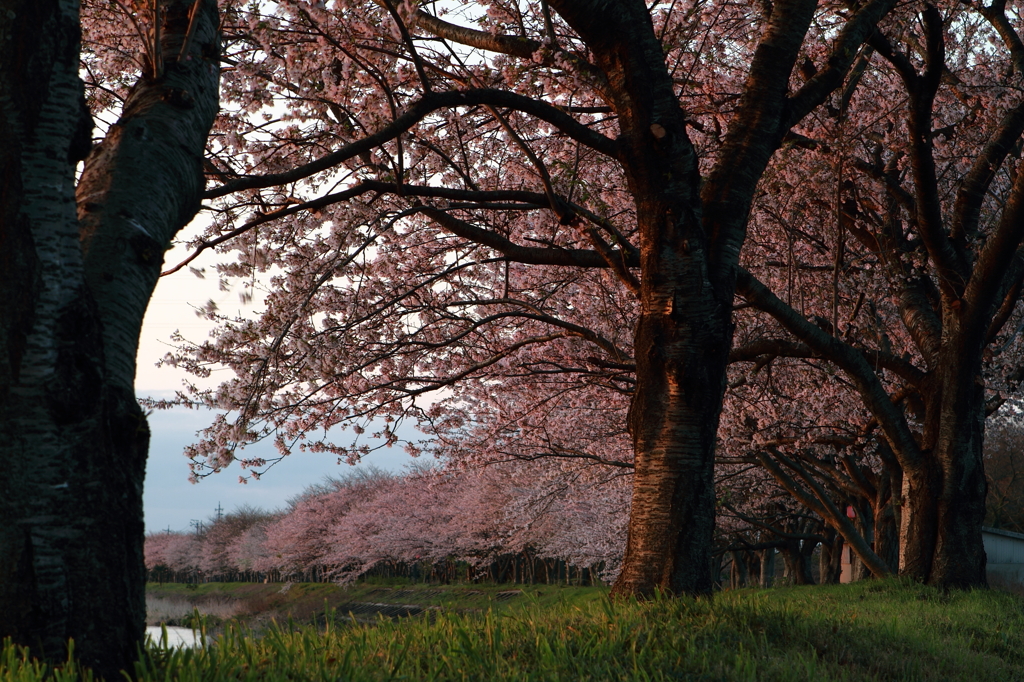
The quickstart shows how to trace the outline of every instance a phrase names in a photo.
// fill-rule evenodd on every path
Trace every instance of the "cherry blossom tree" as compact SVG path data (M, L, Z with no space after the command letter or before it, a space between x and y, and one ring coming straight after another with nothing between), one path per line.
M190 582L198 582L200 578L202 555L206 537L200 532L172 533L169 540L165 541L163 553L164 564L172 571L179 576Z
M709 561L714 514L713 461L733 328L732 305L739 254L758 180L788 131L841 85L862 44L894 3L875 0L850 13L843 5L795 0L770 4L589 2L463 4L440 10L411 3L359 2L314 3L291 0L270 6L227 6L232 41L224 89L230 113L220 119L211 168L221 183L206 194L216 210L214 224L194 246L236 250L239 260L218 267L220 278L246 280L266 272L265 312L258 320L232 320L207 310L222 325L215 339L170 358L201 375L214 363L232 367L237 378L189 398L239 414L216 422L191 453L199 468L222 469L250 442L271 435L285 451L297 443L359 457L314 431L375 417L386 442L397 441L393 420L410 417L441 431L460 428L464 416L490 401L506 378L526 376L582 378L582 389L562 393L562 408L599 399L596 384L624 392L615 443L627 442L634 470L629 539L617 594L710 591ZM566 438L564 426L521 439L533 452L625 463L619 445L603 452L598 439ZM558 388L549 383L538 396L523 392L509 409L525 417L532 402L553 406ZM803 59L819 66L803 79L792 68Z
M228 550L229 557L235 569L244 576L250 579L271 580L277 580L279 575L263 569L268 559L268 551L266 550L267 528L280 517L279 513L267 515L266 520L252 525L231 540Z
M265 528L274 519L275 515L248 505L244 505L228 513L211 519L206 525L199 561L199 570L208 575L218 575L228 580L238 580L238 575L253 571L255 558L252 554L254 538L265 537Z
M137 34L129 51L145 68L123 76L129 84L118 120L95 147L81 74L95 63L90 41L111 34L110 20L94 14L88 37L83 44L78 2L71 0L6 0L0 4L0 288L0 453L7 464L0 501L0 636L28 646L35 655L54 662L65 661L68 637L74 637L77 657L110 680L134 662L145 626L142 491L149 431L133 390L137 341L144 312L173 236L199 209L204 144L218 106L218 20L216 3L208 0L161 1L156 22L149 15L148 52Z
M174 541L176 534L165 530L165 532L153 533L147 535L144 542L144 551L145 565L147 572L148 580L152 580L158 576L161 581L165 573L169 573L171 570L168 564L167 553L168 548Z
M784 408L737 416L729 437L761 460L785 487L836 527L875 575L895 571L938 585L963 587L985 585L985 557L981 536L986 490L982 448L986 420L1021 384L1019 293L1024 272L1024 179L1019 171L1024 105L1019 93L1024 57L1020 12L998 2L911 6L892 13L871 37L848 85L795 131L755 215L764 236L739 279L738 291L753 307L771 317L750 324L747 351L755 369L741 379L766 391L770 384L798 399L801 409ZM867 503L851 520L834 500L840 490ZM887 535L898 535L898 555L887 559L869 546L894 547ZM793 372L817 373L817 382L796 378ZM743 435L745 418L757 425ZM763 368L778 368L769 378Z
M330 559L332 529L336 524L344 523L354 507L367 500L376 498L381 487L387 485L392 476L372 469L370 472L327 481L324 485L313 486L291 504L290 508L279 519L267 526L263 549L264 559L257 561L254 566L261 571L278 571L282 576L325 575L335 574L344 567L337 559Z

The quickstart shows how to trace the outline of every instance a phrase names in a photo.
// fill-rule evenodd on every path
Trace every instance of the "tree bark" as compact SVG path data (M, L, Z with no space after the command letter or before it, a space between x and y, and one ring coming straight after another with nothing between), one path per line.
M828 541L822 543L819 558L819 583L823 585L828 584L838 584L841 576L841 556L844 543L841 535L832 527L826 526L824 533Z
M787 583L791 585L811 585L815 584L811 567L811 558L817 543L807 540L793 540L788 542L780 548L786 568Z
M775 575L775 566L776 550L773 548L769 548L760 551L760 568L759 587L766 588L772 587Z
M75 0L0 0L0 275L0 456L7 466L0 491L0 636L30 647L34 655L56 663L65 660L68 638L74 638L77 658L110 680L132 665L143 636L145 620L142 493L150 430L134 396L135 353L143 314L173 235L196 214L202 182L201 159L217 105L219 72L216 4L203 0L187 60L169 61L156 78L141 80L128 98L121 120L90 156L92 126L79 73L80 27ZM165 2L165 54L179 54L192 1ZM75 165L89 154L76 199Z
M748 572L745 557L743 556L744 552L731 551L730 584L731 589L738 589L746 586L748 579Z
M897 504L901 477L898 471L893 471L893 467L886 463L878 479L878 485L874 502L872 506L874 529L874 547L876 555L894 572L898 572L899 560L899 522L900 516Z
M903 502L903 515L928 521L917 533L905 524L901 531L901 572L942 587L967 588L987 585L986 560L981 531L984 518L987 486L983 465L984 405L984 388L981 376L980 352L972 352L961 343L950 343L943 343L942 362L933 372L933 380L942 384L943 390L935 392L941 398L926 405L932 412L926 415L925 442L932 455L924 478L927 484L910 490Z

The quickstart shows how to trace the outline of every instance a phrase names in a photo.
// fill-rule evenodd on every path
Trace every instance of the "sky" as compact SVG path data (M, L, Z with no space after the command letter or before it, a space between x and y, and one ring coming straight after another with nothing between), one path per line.
M165 530L188 531L193 521L203 521L215 516L219 507L226 513L244 504L270 509L280 508L310 485L319 483L327 476L341 476L354 470L349 464L339 464L334 455L297 452L274 466L260 480L241 485L238 480L243 473L237 463L194 484L189 483L188 459L183 454L185 447L196 441L196 432L212 423L213 412L177 408L153 412L149 417L151 439L144 498L146 532ZM197 316L194 310L213 298L221 312L256 315L260 301L243 304L237 291L219 292L216 276L200 279L186 269L160 279L149 306L141 333L135 386L138 397L172 397L186 377L202 386L214 386L230 375L217 370L205 384L180 369L167 366L158 368L154 364L171 349L170 337L177 329L189 340L204 340L212 328L211 323ZM400 448L374 452L365 463L386 470L399 471L413 460ZM248 457L274 457L277 453L270 442L247 447L245 451ZM165 270L177 264L188 255L187 249L177 246L165 254ZM191 265L212 271L214 263L226 257L207 252Z

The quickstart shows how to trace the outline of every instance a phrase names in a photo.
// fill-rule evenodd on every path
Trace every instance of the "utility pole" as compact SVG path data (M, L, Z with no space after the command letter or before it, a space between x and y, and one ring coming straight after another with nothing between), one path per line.
M222 519L223 513L223 509L220 502L218 502L218 507L215 509L216 513L216 520L219 521Z

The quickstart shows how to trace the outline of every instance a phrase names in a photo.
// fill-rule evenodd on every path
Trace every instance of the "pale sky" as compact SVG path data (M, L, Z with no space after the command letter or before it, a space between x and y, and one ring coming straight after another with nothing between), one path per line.
M326 475L340 476L353 470L348 464L337 464L337 457L327 454L297 453L276 465L260 480L243 485L237 482L241 471L237 464L194 485L188 482L188 460L183 454L184 448L196 440L195 433L211 423L213 413L180 409L155 412L148 418L152 432L144 499L147 532L170 529L176 531L189 530L191 520L204 520L214 515L218 505L228 512L244 503L268 509L279 508L309 485L321 482ZM207 279L199 279L186 269L161 279L151 300L141 333L135 391L139 397L171 397L186 377L197 380L178 368L166 366L158 368L154 364L171 349L169 337L176 329L191 340L204 340L213 325L195 315L195 309L213 298L222 312L252 314L258 310L258 301L243 306L237 291L220 292L212 265L226 256L205 252L192 266L207 267ZM399 470L413 460L400 449L375 452L367 462L382 469ZM248 456L277 456L271 443L260 443L245 450ZM177 264L189 254L178 245L165 255L165 269ZM228 369L214 373L204 386L214 386L227 375Z

